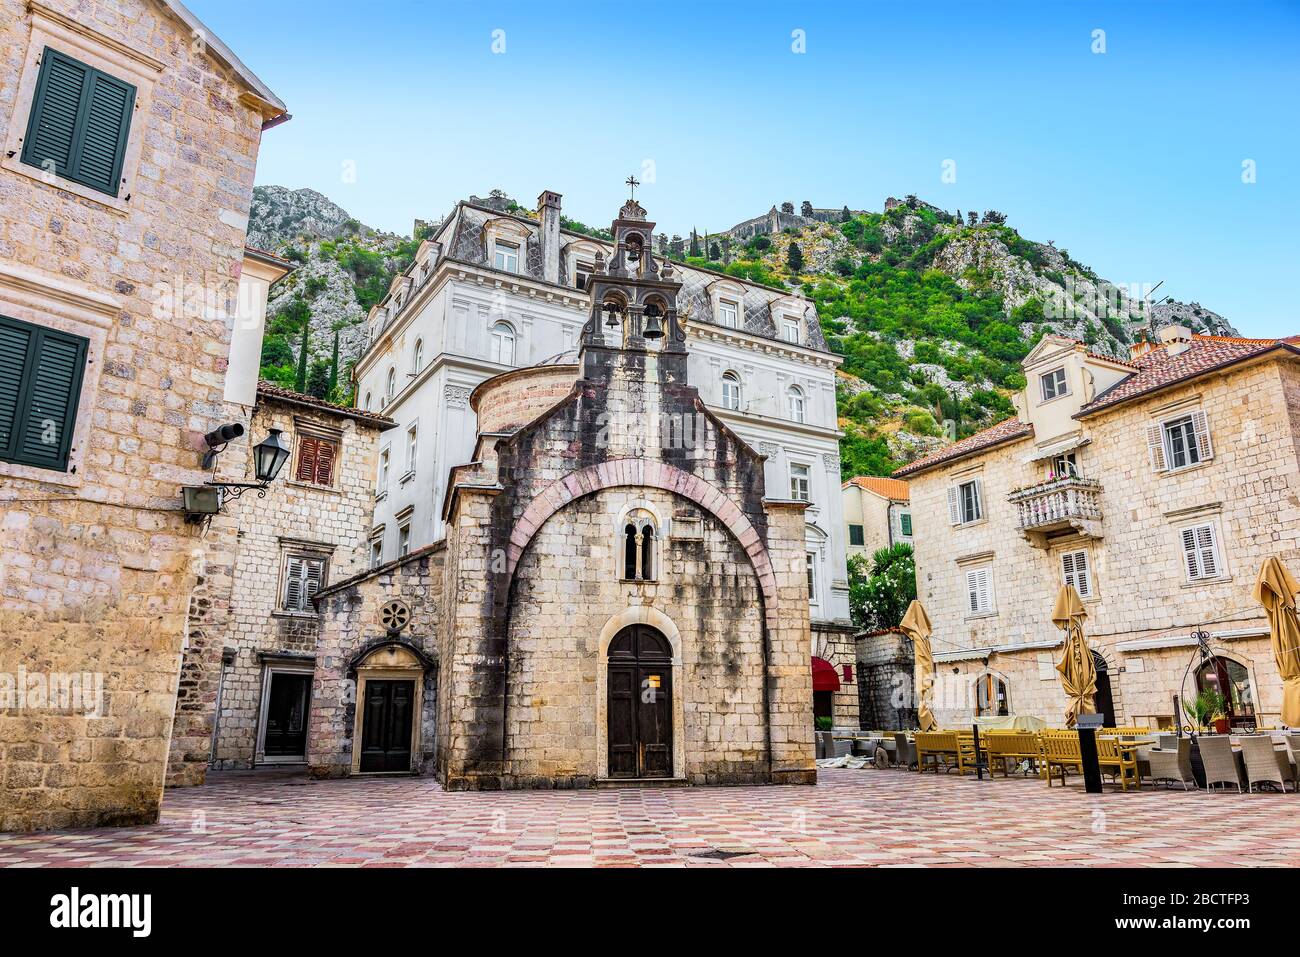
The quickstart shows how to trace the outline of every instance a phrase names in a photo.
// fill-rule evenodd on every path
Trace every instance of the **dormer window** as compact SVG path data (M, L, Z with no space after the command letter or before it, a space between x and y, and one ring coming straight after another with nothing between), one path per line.
M1067 383L1066 372L1065 368L1059 368L1043 374L1040 378L1042 397L1043 402L1068 394L1069 390Z
M801 343L801 324L798 319L786 317L783 323L783 329L782 333L784 340L790 343L797 344Z
M494 266L497 270L517 274L519 270L519 245L498 240L494 245Z
M738 303L731 300L724 299L719 301L719 324L728 328L738 328L739 322L739 310Z
M579 261L575 261L574 270L574 284L576 289L584 291L587 289L592 275L594 271L594 266L591 262Z

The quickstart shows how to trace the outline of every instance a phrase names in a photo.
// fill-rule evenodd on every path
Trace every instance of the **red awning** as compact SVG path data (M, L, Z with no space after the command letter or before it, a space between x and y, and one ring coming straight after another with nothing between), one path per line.
M829 691L834 692L840 690L840 680L836 670L828 661L814 655L811 660L813 683L813 691Z

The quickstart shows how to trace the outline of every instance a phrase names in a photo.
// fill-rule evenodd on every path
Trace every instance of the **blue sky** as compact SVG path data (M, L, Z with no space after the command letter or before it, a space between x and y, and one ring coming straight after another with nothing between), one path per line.
M409 234L413 218L441 217L458 198L500 187L528 206L546 187L563 193L565 214L588 224L607 225L624 196L629 172L648 181L638 194L663 232L725 228L783 201L880 210L887 196L917 195L946 209L1000 209L1028 239L1050 240L1115 283L1165 283L1161 291L1223 313L1247 336L1300 334L1295 265L1300 259L1300 180L1297 175L1300 6L1268 3L956 3L872 4L563 2L444 4L384 0L188 0L188 5L287 102L295 119L265 135L257 182L318 189L368 225ZM955 161L955 183L942 182L945 160ZM805 53L793 52L795 30L806 37ZM1242 182L1245 162L1253 161L1254 183Z

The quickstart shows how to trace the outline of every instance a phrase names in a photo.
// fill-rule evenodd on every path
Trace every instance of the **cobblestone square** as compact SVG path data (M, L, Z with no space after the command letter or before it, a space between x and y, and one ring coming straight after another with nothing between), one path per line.
M106 866L501 867L798 867L851 866L1015 867L1060 865L1174 867L1300 865L1300 832L1294 824L1300 798L1290 793L1235 794L1154 789L1086 795L1078 781L1049 790L1039 779L983 780L893 771L820 770L818 786L568 790L446 793L431 778L313 780L287 774L214 773L206 786L167 792L158 826L0 835L0 866Z

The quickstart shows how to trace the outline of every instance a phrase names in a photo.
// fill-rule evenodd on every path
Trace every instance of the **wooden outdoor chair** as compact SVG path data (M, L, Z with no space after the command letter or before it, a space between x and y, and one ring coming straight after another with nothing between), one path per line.
M915 744L918 773L927 769L927 758L936 773L941 767L948 771L955 767L959 774L964 774L966 765L963 748L956 731L942 731L938 732L918 732L915 737Z
M998 731L981 736L991 777L996 766L1000 763L1005 776L1009 777L1012 766L1023 761L1031 761L1036 767L1042 763L1042 747L1038 733L1022 731Z
M1078 733L1074 731L1049 730L1041 732L1044 772L1050 789L1054 768L1058 768L1064 785L1067 768L1073 768L1081 773L1082 769L1082 761L1080 753Z
M1131 780L1139 790L1141 786L1141 778L1138 767L1136 752L1131 748L1123 747L1119 738L1108 736L1095 738L1099 766L1105 772L1116 776L1123 790L1126 791Z

